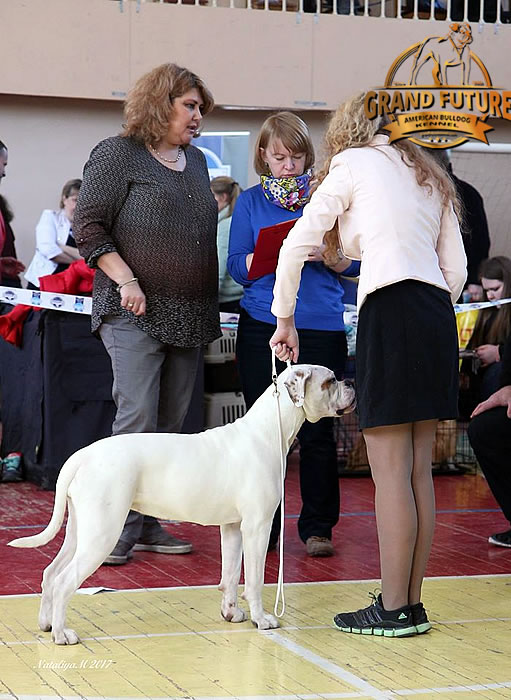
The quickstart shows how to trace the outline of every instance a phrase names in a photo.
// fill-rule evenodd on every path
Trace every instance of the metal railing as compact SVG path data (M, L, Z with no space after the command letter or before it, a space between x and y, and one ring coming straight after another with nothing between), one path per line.
M135 2L139 11L141 4L150 3L220 7L236 9L326 14L404 19L486 23L491 24L511 24L511 0L116 0L122 12L127 2Z

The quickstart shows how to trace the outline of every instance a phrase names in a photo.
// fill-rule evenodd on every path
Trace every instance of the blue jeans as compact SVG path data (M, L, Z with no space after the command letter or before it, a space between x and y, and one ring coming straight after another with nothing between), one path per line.
M305 422L299 432L298 437L300 445L300 483L302 507L298 522L298 533L304 543L312 535L331 538L333 527L338 523L340 503L336 445L333 432L333 418L325 418L315 423ZM275 329L273 325L257 321L242 309L238 328L236 354L241 382L247 408L253 404L271 383L271 356L269 341ZM333 370L339 379L343 375L347 353L345 331L332 331L299 329L300 353L299 362L326 366ZM275 543L280 529L280 516L277 510L269 543ZM287 366L277 360L277 370L279 374Z

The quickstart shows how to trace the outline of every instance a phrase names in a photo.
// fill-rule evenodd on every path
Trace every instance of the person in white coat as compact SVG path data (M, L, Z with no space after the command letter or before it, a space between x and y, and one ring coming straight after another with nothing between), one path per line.
M298 338L294 324L294 311L303 263L312 249L324 241L350 258L362 260L357 301L359 313L356 353L356 378L359 421L366 443L375 489L375 506L380 555L382 591L366 609L336 615L333 622L341 631L383 636L403 637L428 631L431 627L421 600L421 589L433 537L435 510L431 463L437 420L457 417L458 351L455 317L452 303L459 297L466 279L466 258L455 210L457 203L454 185L434 159L407 140L390 143L382 119L368 120L364 110L364 93L342 104L332 117L326 136L327 161L318 175L318 187L282 246L277 270L272 311L279 321L270 343L280 359L299 360Z
M65 183L61 195L59 211L44 210L36 227L36 252L24 276L29 289L39 289L39 277L53 274L63 271L73 262L81 258L76 246L72 231L72 223L80 186L82 181L78 179L72 179Z

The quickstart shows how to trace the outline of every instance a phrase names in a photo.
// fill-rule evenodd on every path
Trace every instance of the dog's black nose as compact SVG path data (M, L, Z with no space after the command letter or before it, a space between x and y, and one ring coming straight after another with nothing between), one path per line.
M344 382L345 386L348 388L354 388L354 386L355 386L353 381L349 379L345 379Z

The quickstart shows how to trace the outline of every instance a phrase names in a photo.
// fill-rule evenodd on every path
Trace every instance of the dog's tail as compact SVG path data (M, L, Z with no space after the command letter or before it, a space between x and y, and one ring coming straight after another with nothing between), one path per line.
M21 548L28 548L41 546L46 544L53 539L61 527L64 517L66 509L68 488L71 482L82 463L78 453L74 453L67 461L62 468L57 481L53 513L49 523L43 531L33 536L19 538L8 542L9 546Z

